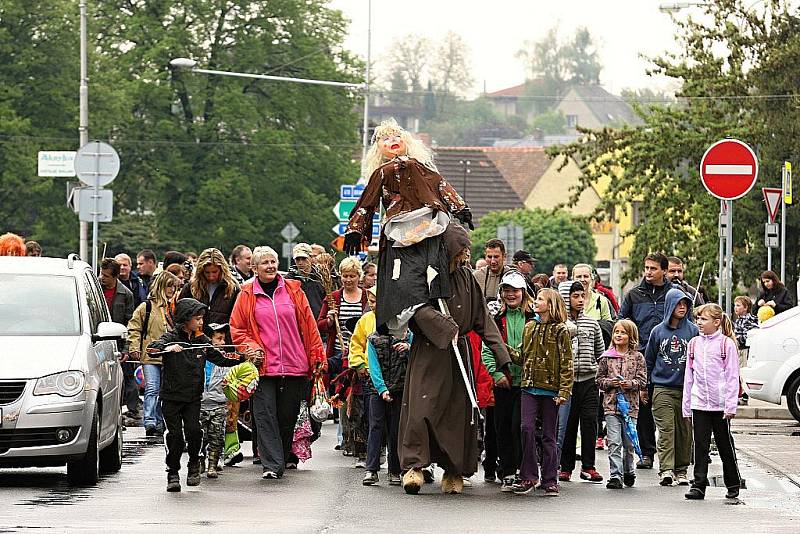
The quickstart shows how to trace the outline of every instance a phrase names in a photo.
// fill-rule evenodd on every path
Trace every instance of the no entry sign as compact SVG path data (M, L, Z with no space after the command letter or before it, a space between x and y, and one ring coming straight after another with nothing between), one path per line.
M758 163L754 152L747 144L735 139L726 139L717 142L707 149L700 163L700 172L703 185L713 196L722 200L734 200L742 197L750 191L756 182L758 171Z

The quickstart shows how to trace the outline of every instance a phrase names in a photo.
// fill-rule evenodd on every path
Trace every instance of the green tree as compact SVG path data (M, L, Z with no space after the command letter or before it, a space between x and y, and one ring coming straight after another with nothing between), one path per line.
M630 256L639 257L652 250L660 250L689 259L688 279L695 280L704 262L707 273L703 284L713 284L717 269L719 201L705 191L699 178L699 161L709 145L727 136L739 138L755 148L759 161L759 184L748 196L734 202L734 238L735 278L749 286L764 268L763 224L765 217L760 186L778 186L782 161L798 161L797 140L800 117L795 95L800 94L800 82L794 74L794 67L800 60L800 20L785 1L768 1L761 11L747 8L740 0L721 0L707 4L703 20L685 19L675 20L679 45L676 51L654 59L652 72L683 81L677 104L636 105L644 125L588 133L586 139L556 151L580 160L583 172L581 188L586 188L605 176L613 177L595 216L611 219L634 201L641 201L641 213L647 222L634 229L635 243ZM794 288L800 247L800 217L794 207L787 209L787 287Z
M577 263L592 263L597 251L590 227L585 219L573 216L564 210L551 211L539 209L518 209L490 212L480 219L480 225L472 235L472 254L474 258L482 257L484 252L484 243L497 235L497 227L509 224L520 224L523 228L525 249L537 259L536 271L551 273L555 264L562 263L573 265ZM507 253L513 254L514 250Z
M438 115L422 122L421 128L425 131L430 133L433 141L440 146L484 146L491 143L495 138L513 138L522 136L526 127L523 119L516 117L501 117L484 97L471 101L457 100L452 103L451 108L445 117Z
M469 48L462 38L457 34L451 31L445 35L438 47L434 61L430 68L431 74L431 79L436 90L439 107L438 112L444 114L446 105L454 95L462 94L469 88L472 83L469 60Z
M533 127L548 135L556 135L566 133L566 119L561 111L555 110L549 110L536 116L533 120Z

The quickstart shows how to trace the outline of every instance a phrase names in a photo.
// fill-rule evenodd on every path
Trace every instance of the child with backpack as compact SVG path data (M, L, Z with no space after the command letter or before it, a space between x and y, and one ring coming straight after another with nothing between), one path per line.
M192 298L183 298L176 303L174 318L175 329L165 333L147 347L148 352L162 352L162 379L160 393L163 415L167 429L165 435L168 492L180 492L181 488L179 473L181 456L185 448L189 456L186 482L187 486L198 486L200 482L200 452L203 434L200 424L201 401L204 389L206 360L223 367L233 366L240 362L238 356L225 356L221 350L211 347L209 338L202 334L203 321L207 306Z
M683 391L683 416L692 420L694 432L694 478L691 488L685 495L686 499L703 500L708 482L708 470L710 441L712 433L723 465L723 479L727 488L726 499L738 499L741 479L730 429L730 420L735 417L739 390L739 365L737 347L731 321L717 304L706 304L697 309L695 316L700 335L692 339L688 349L689 355L686 366Z
M539 481L539 461L536 448L536 425L538 416L542 421L542 460L541 483L545 496L559 496L559 489L557 477L559 460L556 439L559 406L567 401L571 393L573 382L573 360L571 339L566 325L567 315L565 304L559 293L552 289L541 289L535 300L534 309L540 320L528 323L523 331L522 352L512 351L512 361L522 367L521 390L521 412L522 458L520 468L520 481L511 488L514 493L525 494L532 492Z
M635 429L639 407L639 392L647 387L647 367L644 357L638 350L638 329L632 321L624 319L616 323L613 330L610 349L604 352L598 363L596 384L603 393L602 403L605 416L609 451L610 477L606 485L607 489L621 489L625 486L632 487L635 482L634 446L624 429L627 423L618 403L618 392L622 393L627 401L630 423Z

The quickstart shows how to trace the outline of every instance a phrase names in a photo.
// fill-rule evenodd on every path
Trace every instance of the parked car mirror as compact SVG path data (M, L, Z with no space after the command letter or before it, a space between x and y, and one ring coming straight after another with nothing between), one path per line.
M102 322L98 324L97 332L92 335L92 342L105 341L119 341L127 338L127 330L126 326L118 323L110 322Z

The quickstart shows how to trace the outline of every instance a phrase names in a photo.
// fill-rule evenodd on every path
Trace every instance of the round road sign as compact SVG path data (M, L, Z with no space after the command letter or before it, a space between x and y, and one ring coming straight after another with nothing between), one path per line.
M735 139L726 139L717 142L707 149L700 162L700 173L703 186L714 196L722 200L735 200L744 196L750 191L756 182L758 171L758 163L755 153L747 144Z
M113 147L105 143L97 141L90 141L78 150L75 156L74 163L75 172L80 181L88 186L95 187L101 187L112 182L118 174L120 167L120 160L117 152Z

